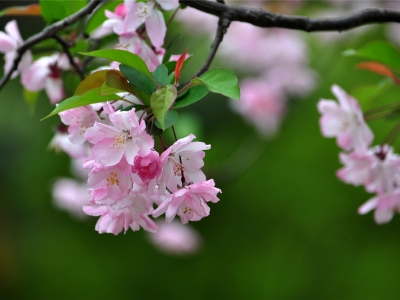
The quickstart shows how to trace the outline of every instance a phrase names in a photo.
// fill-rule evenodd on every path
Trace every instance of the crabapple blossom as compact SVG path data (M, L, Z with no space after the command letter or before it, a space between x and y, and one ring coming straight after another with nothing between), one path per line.
M72 109L59 113L61 120L65 125L69 125L68 128L69 138L72 143L77 144L81 144L86 141L84 136L86 129L92 127L97 118L97 114L91 106L84 106Z
M163 168L160 183L162 191L166 187L172 192L177 190L177 188L183 184L183 178L186 183L196 183L206 180L204 173L201 170L204 164L203 159L205 155L203 151L211 148L211 146L201 142L191 142L195 137L192 133L188 136L178 140L160 155L160 164Z
M66 55L61 53L57 53L50 56L41 57L32 64L26 72L22 73L21 80L22 78L22 83L27 90L34 91L39 91L44 89L52 104L60 102L65 96L63 84L61 76L62 74L62 70L66 70L70 69L70 64Z
M103 124L96 121L93 127L86 130L85 137L92 145L92 156L95 161L106 166L113 166L120 162L124 155L128 163L133 166L135 155L146 156L154 146L154 139L145 131L146 127L145 122L137 117L134 109L128 112L124 111L115 111L109 102L105 106L105 111L109 109L109 117L113 126Z
M141 179L144 183L148 183L151 179L155 178L156 176L160 171L160 160L158 152L152 150L148 155L143 157L139 156L136 156L134 162L132 169L132 172L137 173Z
M98 221L95 228L100 233L113 233L115 236L123 230L126 232L130 227L134 231L140 230L140 226L147 231L152 232L156 232L158 226L148 217L151 207L148 200L141 194L131 193L126 197L110 205L94 206L84 206L83 209L86 214L93 216L101 216Z
M174 221L170 223L161 222L157 222L158 228L157 232L153 234L148 234L150 241L161 251L167 254L184 255L188 254L192 254L198 251L201 243L201 238L197 231L188 224L184 225L178 221Z
M61 209L65 210L69 212L74 216L81 219L87 217L82 210L83 205L89 205L90 196L89 195L86 184L80 182L69 178L61 178L56 181L53 185L52 190L54 204Z
M186 224L189 221L197 221L209 215L210 209L206 202L217 202L220 200L215 196L221 191L213 186L215 186L214 180L208 180L184 186L173 193L152 213L153 217L157 217L164 213L165 213L167 223L171 223L175 216L176 215L180 216L182 224Z
M18 26L16 21L12 20L6 24L5 28L5 32L0 31L0 53L5 53L5 59L4 72L6 73L10 71L12 67L14 60L18 54L16 49L24 43L19 32ZM24 73L29 67L32 60L32 53L28 50L22 55L21 60L18 66L17 71L12 72L11 78L15 78L18 74L18 72Z
M347 151L354 149L360 151L367 149L370 146L373 139L373 134L369 127L365 123L362 112L358 103L354 98L349 95L337 85L332 85L332 91L338 99L339 103L331 100L320 100L318 104L318 109L322 116L320 119L320 125L323 136L328 137L337 137L337 144L343 149Z
M74 144L70 141L69 136L67 133L60 132L56 132L56 133L51 141L50 140L49 148L54 149L57 151L61 150L66 153L71 157L75 159L82 159L87 158L90 154L90 149L87 145L83 144Z
M359 208L358 212L361 214L365 214L369 212L375 208L374 214L374 218L377 224L383 224L389 222L392 218L395 212L400 212L400 189L397 188L387 194L378 195L372 198L365 203Z

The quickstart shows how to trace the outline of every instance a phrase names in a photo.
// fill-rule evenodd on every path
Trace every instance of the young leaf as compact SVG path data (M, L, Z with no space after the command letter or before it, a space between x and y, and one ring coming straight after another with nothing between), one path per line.
M150 104L155 117L159 122L162 129L165 130L165 116L167 112L171 106L174 102L177 96L177 91L175 85L167 85L165 86L160 86L157 91L152 94L150 100Z
M175 103L173 108L176 109L188 106L200 100L204 97L209 93L209 91L207 87L203 85L197 85L199 86L194 86L189 89L182 97L179 97Z
M183 67L186 59L188 49L186 49L182 55L181 55L177 61L176 66L174 71L175 77L175 85L177 84Z
M165 85L169 82L167 82L168 76L168 71L164 64L160 64L155 70L152 74L152 75L156 82L160 85Z
M124 65L120 65L119 68L122 74L124 75L131 85L135 87L141 91L149 95L150 95L156 90L157 86L150 74L150 77L134 68Z
M165 126L164 130L172 126L177 122L178 118L178 113L174 110L168 110L165 116ZM161 129L162 129L162 127L159 121L157 120L155 120L154 125Z
M400 70L400 52L392 45L388 43L380 41L375 41L370 43L358 50L354 50L352 49L346 50L343 54L347 56L357 56L374 60L385 64L393 67Z
M104 83L106 79L106 74L111 70L101 70L91 74L82 81L77 87L74 94L75 96L84 94L85 93L95 88L101 88Z
M166 51L163 58L162 64L164 64L168 62L171 56L175 49L180 37L180 34L177 34L168 45L166 48Z
M380 63L374 62L364 62L357 65L357 68L362 69L368 70L383 76L391 78L397 85L400 85L400 79L396 77L396 75L385 65Z
M46 119L63 111L74 108L91 104L122 99L115 95L106 95L102 96L99 94L100 88L94 88L85 93L81 95L76 95L69 98L59 103L57 107L48 115L41 120Z
M221 94L235 100L239 100L240 92L236 75L231 71L227 69L221 68L217 68L208 71L204 73L199 77L194 78L190 83L194 85L199 85L203 84L212 92Z
M90 52L79 52L83 55L96 57L109 59L113 61L116 61L120 63L135 69L148 76L151 77L151 74L145 62L139 56L128 51L117 49L110 49L106 50L98 50Z
M117 93L122 92L128 92L132 94L133 92L131 85L128 82L124 76L122 76L121 72L120 72L116 70L109 70L106 74L106 79L100 90L100 95L108 95Z
M24 6L19 6L9 7L0 11L0 17L5 15L12 16L10 15L17 16L40 16L42 15L41 10L39 4L30 4L32 5Z

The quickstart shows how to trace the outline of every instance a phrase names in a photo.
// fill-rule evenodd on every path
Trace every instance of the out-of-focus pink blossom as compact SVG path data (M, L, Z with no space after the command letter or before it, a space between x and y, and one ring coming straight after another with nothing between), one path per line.
M279 125L284 116L286 100L280 89L273 83L271 84L267 81L255 79L251 80L249 79L241 82L240 84L241 94L240 101L231 101L233 109L241 115L251 124L255 126L264 137L271 137L277 132Z
M375 209L374 214L374 218L377 224L383 224L389 222L392 218L395 212L400 212L400 189L396 189L391 192L387 194L378 195L372 198L365 203L359 208L358 212L361 214L365 214L370 211Z
M159 222L157 223L159 227L157 232L153 234L149 234L150 241L156 246L159 250L168 254L181 255L191 254L196 253L199 249L201 242L201 238L197 231L189 225L184 225L176 220L171 223Z
M210 209L206 203L210 201L214 203L220 200L215 196L221 191L213 186L215 186L214 180L208 180L186 186L176 191L172 194L152 213L153 217L157 217L164 213L165 213L167 223L171 223L175 216L176 215L180 216L182 224L186 224L190 221L197 221L209 215Z
M61 120L65 125L69 125L68 129L69 137L70 141L75 144L83 144L86 140L84 137L86 130L94 125L95 120L97 119L97 115L91 106L84 106L72 109L59 113Z
M52 192L55 205L62 209L67 211L71 213L72 215L81 219L86 217L82 209L82 207L89 204L90 197L87 188L86 184L77 181L72 179L67 178L63 178L57 180L53 185Z
M371 177L371 171L379 162L377 157L370 151L366 151L358 152L355 151L348 154L346 153L340 153L340 160L345 166L337 171L337 176L343 181L347 183L352 184L356 186L365 184Z
M52 103L54 104L61 101L65 96L61 74L62 76L62 70L66 70L70 69L70 65L67 56L64 54L55 53L54 55L40 58L33 63L26 72L22 73L22 83L27 90L34 91L38 91L45 89L47 95Z
M203 159L205 155L203 150L207 150L212 147L202 142L191 142L195 137L192 133L190 135L175 142L173 145L163 152L160 158L162 167L163 169L161 178L159 182L162 190L166 187L172 192L177 190L178 186L182 186L182 174L184 177L186 183L197 183L205 180L205 176L201 169L203 167L204 163Z
M14 60L17 55L17 48L22 45L23 41L19 32L18 26L16 21L12 20L6 24L5 28L5 32L0 31L0 53L5 53L5 59L4 72L6 73L10 71L12 67ZM32 53L28 50L23 54L20 62L16 71L13 72L11 78L15 78L18 74L18 72L24 73L28 69L30 64L32 60Z
M92 156L95 161L106 166L113 166L120 162L124 155L129 164L133 165L134 159L136 155L145 156L149 154L154 145L154 139L145 131L146 126L143 120L139 121L134 109L128 112L124 111L115 111L109 103L105 105L105 111L109 110L109 117L113 126L109 126L95 121L94 126L86 130L85 137L92 145Z
M56 150L57 151L61 150L66 153L71 157L75 159L82 159L86 158L90 156L90 149L87 145L83 144L72 144L67 133L59 133L57 132L54 136L49 145L49 147Z
M373 139L373 133L364 121L363 114L357 101L349 95L338 86L334 85L331 90L338 99L339 104L332 100L320 100L318 104L318 109L322 116L320 119L320 123L322 134L326 137L337 137L337 144L343 149L347 151L354 149L358 151L362 151L367 149L370 146Z

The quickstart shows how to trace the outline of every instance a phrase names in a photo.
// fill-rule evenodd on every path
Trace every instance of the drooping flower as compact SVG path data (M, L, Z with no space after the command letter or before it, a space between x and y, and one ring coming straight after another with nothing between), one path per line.
M18 26L16 21L12 20L6 24L5 28L5 32L0 31L0 53L5 53L5 57L4 74L10 71L13 65L14 60L18 54L16 49L24 43L19 32ZM29 67L32 60L32 53L28 50L22 55L21 60L16 71L13 72L11 78L15 78L19 72L23 73L28 70Z
M62 74L62 70L66 70L70 69L70 62L65 54L57 53L51 56L41 57L33 63L25 73L22 73L22 83L27 90L34 91L39 91L44 89L52 104L60 102L65 96L63 84L61 76Z
M59 113L61 120L65 125L69 125L68 128L69 138L72 143L77 144L81 144L85 142L84 134L85 134L87 129L93 126L96 119L97 119L97 115L91 106L84 106L72 109Z
M109 113L110 120L113 126L106 125L95 121L94 126L86 130L85 137L92 145L92 156L95 161L105 166L113 166L120 162L124 155L129 164L133 165L136 155L145 156L149 154L154 145L154 139L145 131L146 127L145 122L137 117L134 109L128 112L124 111L115 111L111 104L107 103L104 110Z
M178 186L182 186L182 177L186 183L197 183L205 180L205 176L201 169L203 167L204 163L203 159L205 155L203 150L207 150L212 147L202 142L191 142L195 137L192 133L190 135L175 142L173 145L163 152L160 158L161 166L163 169L161 177L159 181L162 191L166 187L172 192L177 190Z
M388 223L392 218L395 212L400 212L400 189L397 188L389 193L385 194L378 195L372 198L365 203L359 208L358 212L361 214L365 214L370 211L375 209L374 214L374 218L376 223L381 224Z
M209 215L210 209L206 203L210 201L214 203L220 200L215 196L221 191L213 186L215 186L214 180L209 180L188 185L176 191L172 194L152 213L153 217L157 217L164 213L165 213L167 223L171 223L175 216L176 215L180 216L182 224L186 224L189 221L197 221Z
M362 151L367 149L371 145L373 138L373 133L364 121L363 115L357 100L350 96L338 86L334 85L331 90L338 99L339 103L331 100L320 100L318 104L318 109L322 116L320 119L320 123L322 134L326 137L337 137L337 144L343 149L347 151L352 150Z

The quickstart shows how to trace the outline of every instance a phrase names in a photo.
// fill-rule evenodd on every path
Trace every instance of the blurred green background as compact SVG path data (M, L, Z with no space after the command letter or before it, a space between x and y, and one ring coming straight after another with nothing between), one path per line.
M333 43L324 43L307 34L303 36L310 44L311 65L319 74L319 85L315 91L302 101L293 101L279 134L271 141L261 141L250 127L228 108L228 99L210 97L185 110L186 116L198 117L200 128L194 134L213 148L206 153L206 173L222 191L219 204L211 204L211 216L192 224L203 236L203 246L197 254L184 257L168 256L159 252L149 243L145 231L129 232L125 235L98 234L94 229L96 218L78 221L53 206L51 196L51 184L55 177L70 176L68 157L46 149L53 135L52 127L58 124L57 118L39 122L52 108L43 94L33 114L24 100L18 79L8 83L0 95L0 187L2 203L0 207L0 299L378 299L398 299L400 295L400 217L396 216L388 225L376 226L371 215L359 216L356 209L370 197L364 190L339 182L334 173L340 166L338 159L339 150L334 141L322 137L319 130L316 103L321 97L331 99L330 87L334 82L349 91L362 84L377 82L380 78L354 68L359 59L342 57L341 53L348 48L359 47L372 40L384 38L384 26L378 25L356 37ZM187 43L181 41L180 48L190 47L195 56L188 73L193 72L203 63L210 41L188 36ZM24 39L44 26L38 18L17 19ZM372 124L377 133L376 145L391 127L386 121ZM398 100L398 88L393 88L377 101ZM254 157L256 163L247 165L248 156ZM1 18L1 29L11 18ZM236 165L247 166L236 174ZM217 60L213 66L223 66Z

